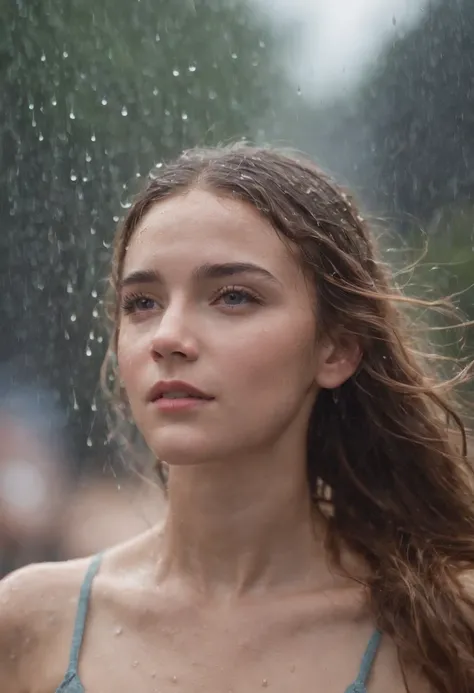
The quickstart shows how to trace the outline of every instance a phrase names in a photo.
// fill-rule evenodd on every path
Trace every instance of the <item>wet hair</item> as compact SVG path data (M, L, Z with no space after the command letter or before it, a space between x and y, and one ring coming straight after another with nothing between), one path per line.
M437 693L472 693L474 686L474 593L467 582L474 565L474 472L467 450L467 433L453 392L468 379L467 369L460 367L450 378L440 379L419 347L417 309L443 308L444 303L406 297L396 284L353 200L305 157L241 144L222 148L188 151L153 173L146 187L136 198L116 236L111 277L112 301L110 305L113 330L106 365L114 368L120 315L118 291L128 244L140 221L152 206L179 193L200 188L250 204L274 227L276 233L298 253L300 262L316 288L319 329L340 339L357 339L363 353L357 372L336 391L322 390L316 399L309 423L307 453L307 479L315 508L324 513L328 523L327 548L334 562L340 566L342 549L347 547L363 559L370 570L365 582L375 623L395 641L402 665L413 664L420 668Z

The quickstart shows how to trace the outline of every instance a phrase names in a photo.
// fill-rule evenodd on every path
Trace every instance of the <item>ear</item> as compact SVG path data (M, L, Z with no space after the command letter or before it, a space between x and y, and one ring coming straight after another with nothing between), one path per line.
M336 336L332 338L327 337L321 340L318 348L315 378L315 380L319 388L332 389L339 387L353 375L359 366L362 356L362 350L358 340L354 336L345 334Z

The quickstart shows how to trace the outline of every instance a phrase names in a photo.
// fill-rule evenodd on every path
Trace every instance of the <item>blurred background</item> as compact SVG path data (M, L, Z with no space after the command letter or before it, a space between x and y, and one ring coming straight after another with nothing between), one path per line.
M377 220L387 258L395 263L422 249L428 239L428 251L411 280L426 292L445 295L462 290L458 305L474 320L474 136L474 2L468 0L229 0L13 0L0 2L0 158L0 576L25 563L86 555L130 536L153 523L163 512L162 494L131 471L134 462L109 439L99 384L99 371L106 344L102 305L113 233L131 198L152 167L190 146L221 143L242 138L303 149L357 195L366 215Z

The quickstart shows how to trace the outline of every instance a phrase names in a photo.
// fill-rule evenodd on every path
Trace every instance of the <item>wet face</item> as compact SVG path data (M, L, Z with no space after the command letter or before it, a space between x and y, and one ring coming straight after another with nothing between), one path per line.
M131 239L124 262L121 292L121 314L118 347L119 369L136 423L155 456L171 464L195 464L205 461L219 461L256 451L271 452L284 442L303 446L307 422L319 386L332 386L328 354L316 346L315 297L294 256L263 217L250 205L195 189L156 205L144 218ZM335 378L346 379L340 368Z

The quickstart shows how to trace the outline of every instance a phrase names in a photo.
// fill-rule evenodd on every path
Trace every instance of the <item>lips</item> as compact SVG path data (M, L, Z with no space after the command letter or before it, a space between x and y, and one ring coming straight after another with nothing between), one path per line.
M178 400L181 398L188 398L208 400L212 400L214 398L191 384L181 381L174 380L172 381L160 381L151 388L148 398L150 402L154 402L160 399L165 399L171 401L175 399Z

